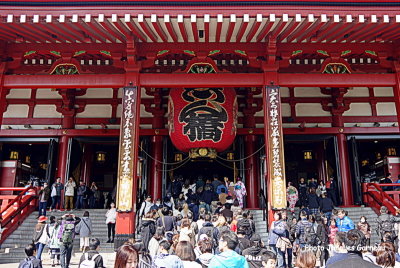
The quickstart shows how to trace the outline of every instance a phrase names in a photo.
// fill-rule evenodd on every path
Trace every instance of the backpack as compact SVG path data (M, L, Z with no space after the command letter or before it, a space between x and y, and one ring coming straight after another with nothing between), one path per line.
M307 245L311 246L315 246L319 245L320 240L315 232L314 233L314 229L311 225L310 227L306 227L304 230L304 241Z
M86 253L84 254L85 258L79 266L79 268L95 268L96 266L95 259L99 256L101 255L97 254L96 254L92 256L93 257L89 259L88 253Z
M32 259L30 259L29 257L27 258L20 264L19 268L32 268L34 267Z
M204 233L205 234L206 234L208 238L212 241L213 245L213 247L216 247L218 244L218 240L217 242L215 238L214 237L213 232L215 227L211 226L207 226L202 228L205 228Z
M394 227L393 223L388 220L384 221L381 224L381 230L384 232L392 232L394 231Z
M35 244L39 241L40 238L43 233L44 229L44 226L42 229L41 227L39 231L35 228L34 232L33 237L32 239Z
M64 226L63 234L62 235L61 242L64 244L71 244L73 241L75 229L75 224L72 222L66 222Z
M247 238L250 239L250 238L254 232L251 222L247 219L242 219L244 220L240 220L238 224L238 229L242 229L244 231Z

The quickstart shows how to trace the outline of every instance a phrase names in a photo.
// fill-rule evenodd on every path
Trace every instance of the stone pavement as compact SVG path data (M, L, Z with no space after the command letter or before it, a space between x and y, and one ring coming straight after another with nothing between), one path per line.
M113 268L114 266L115 257L115 253L101 253L101 254L103 258L103 263L106 268ZM79 261L83 253L79 252L74 252L71 259L70 268L78 268ZM49 254L48 255L45 251L42 255L42 263L44 268L52 267L51 264L53 262L51 262ZM8 264L0 264L0 268L18 268L19 263L10 263ZM62 267L57 265L54 267Z

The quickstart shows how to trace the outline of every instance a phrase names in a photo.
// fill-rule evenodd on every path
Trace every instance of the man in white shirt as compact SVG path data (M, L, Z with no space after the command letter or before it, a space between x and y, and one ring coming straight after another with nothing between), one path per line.
M66 210L70 209L72 212L73 207L74 191L76 184L73 178L71 177L70 177L65 185L65 210Z

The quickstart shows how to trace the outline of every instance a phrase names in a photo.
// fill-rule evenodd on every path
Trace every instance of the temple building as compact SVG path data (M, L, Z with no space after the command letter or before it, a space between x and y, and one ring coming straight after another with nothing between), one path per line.
M52 182L59 176L64 183L71 175L76 181L96 182L102 191L116 194L118 211L117 232L121 240L134 234L137 202L145 193L162 199L172 176L195 180L200 176L211 179L215 173L232 181L241 176L247 188L246 207L254 209L266 206L270 209L286 208L286 188L288 180L297 185L300 177L325 181L333 176L337 182L341 206L362 205L362 183L380 179L390 172L394 181L400 173L400 137L399 133L400 107L400 2L393 0L380 1L362 0L247 1L243 0L198 1L97 1L93 0L79 1L19 1L3 0L0 7L0 149L0 187L20 186L32 178Z

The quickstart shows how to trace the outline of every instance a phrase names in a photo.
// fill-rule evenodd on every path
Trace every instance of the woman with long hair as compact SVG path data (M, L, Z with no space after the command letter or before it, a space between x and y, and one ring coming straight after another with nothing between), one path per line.
M185 236L189 237L190 243L194 246L196 242L195 237L195 233L193 229L191 228L191 224L189 219L185 218L183 218L181 222L180 237L181 240L181 237L185 237Z
M182 260L184 268L202 268L202 265L196 262L196 257L194 252L193 247L188 241L180 241L177 245L175 251L176 255Z
M393 268L398 266L396 266L395 247L392 243L388 242L384 242L379 245L377 250L376 253L376 264L383 268Z
M129 242L125 242L117 251L115 261L114 268L136 268L138 264L138 254L133 244Z
M148 211L144 216L141 221L141 224L139 229L140 231L142 240L145 248L147 249L149 244L150 239L152 238L155 233L156 230L156 226L154 218L154 212L152 211Z
M306 249L301 249L298 254L296 261L296 267L299 268L314 268L316 265L316 257L313 251Z
M165 240L165 235L164 228L162 227L157 227L155 233L151 239L150 239L148 247L149 253L152 258L158 254L159 248L159 242L163 240Z

